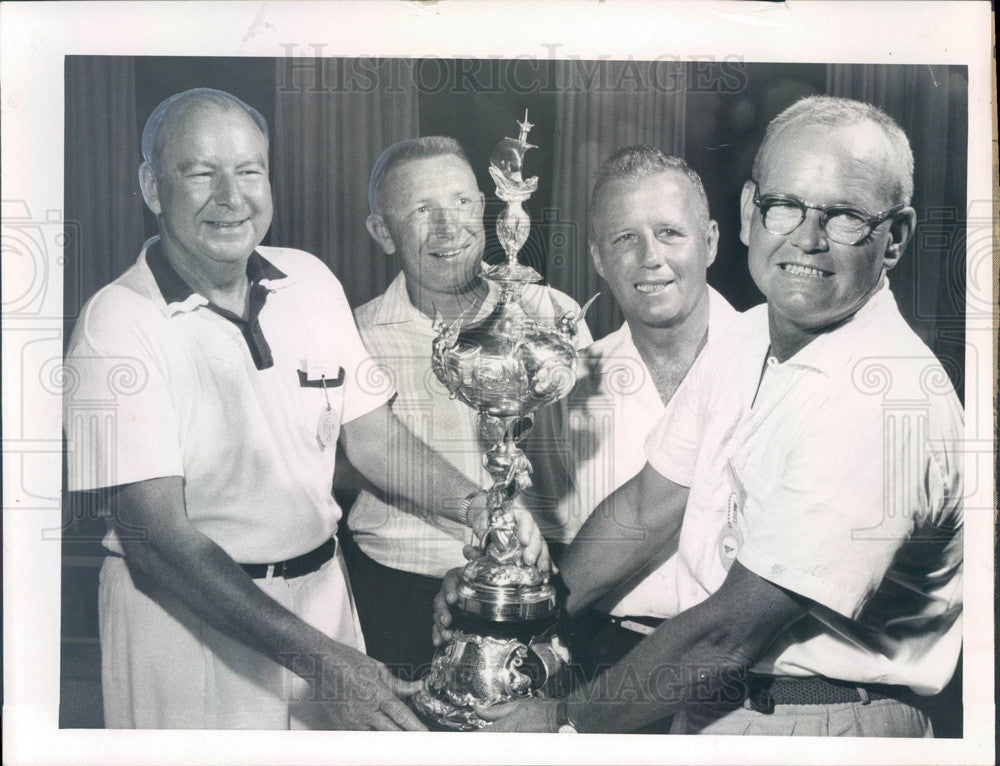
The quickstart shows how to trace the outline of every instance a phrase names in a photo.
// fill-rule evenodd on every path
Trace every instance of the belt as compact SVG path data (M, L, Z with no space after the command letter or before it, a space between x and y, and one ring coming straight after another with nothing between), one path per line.
M743 704L745 708L764 713L773 713L775 705L811 705L853 703L867 704L873 700L884 699L904 699L913 694L907 687L875 684L864 684L828 679L818 676L798 678L750 674L747 679L747 694Z
M613 625L624 630L643 635L649 635L666 620L662 618L657 618L642 616L618 616L599 613L601 617L605 619Z
M253 580L272 576L278 576L290 579L303 576L316 571L335 556L337 545L336 538L331 538L315 549L299 556L283 561L266 564L244 563L239 565Z

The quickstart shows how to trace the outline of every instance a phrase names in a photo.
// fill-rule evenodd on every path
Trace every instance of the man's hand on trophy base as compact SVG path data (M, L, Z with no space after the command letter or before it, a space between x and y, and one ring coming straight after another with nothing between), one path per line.
M340 646L336 654L313 655L312 661L320 664L321 672L317 679L321 684L314 681L309 693L322 702L334 728L344 730L386 730L427 731L425 727L402 700L422 688L422 682L404 681L393 676L384 665L352 649Z
M491 706L475 706L474 710L479 717L493 724L482 730L488 732L544 732L553 733L558 731L557 714L559 700L548 698L529 698Z

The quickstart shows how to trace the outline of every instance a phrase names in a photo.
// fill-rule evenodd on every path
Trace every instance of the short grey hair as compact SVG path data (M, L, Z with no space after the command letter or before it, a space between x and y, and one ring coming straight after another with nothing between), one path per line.
M160 173L160 161L162 149L165 141L164 127L170 119L180 115L189 107L196 104L211 104L228 108L238 108L248 115L259 128L266 142L269 143L269 133L266 121L258 111L233 95L217 89L199 87L175 94L162 101L152 112L146 122L142 133L141 148L144 161L150 165L156 175Z
M386 180L393 169L407 162L419 159L450 155L456 156L471 166L467 156L460 143L453 138L442 136L426 136L402 140L391 145L380 154L373 167L368 185L368 200L371 214L377 213L380 208L380 196Z
M879 127L889 144L890 152L887 158L896 176L893 180L893 193L897 203L909 204L913 193L914 156L906 134L894 120L884 112L871 104L846 98L827 96L811 96L800 99L783 111L769 123L763 140L754 160L752 170L753 180L760 182L763 170L770 160L769 154L778 137L790 129L804 126L819 125L831 127L848 127L867 122Z
M708 199L701 179L697 172L692 169L683 158L673 155L668 155L658 149L644 145L633 145L619 148L602 165L597 175L590 197L588 235L591 241L595 240L594 213L597 209L597 204L605 187L614 181L622 179L640 179L657 175L664 172L674 171L685 175L696 192L703 215L703 223L707 225L710 218Z

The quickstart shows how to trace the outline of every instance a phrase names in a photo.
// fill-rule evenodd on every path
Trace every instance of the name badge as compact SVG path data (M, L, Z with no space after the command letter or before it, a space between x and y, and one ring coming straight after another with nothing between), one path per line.
M333 388L343 385L345 373L343 368L326 359L303 359L302 368L298 370L299 383L301 387L326 388Z
M305 373L307 382L316 382L320 381L325 377L329 382L335 378L344 371L329 357L308 357L302 360L301 372Z

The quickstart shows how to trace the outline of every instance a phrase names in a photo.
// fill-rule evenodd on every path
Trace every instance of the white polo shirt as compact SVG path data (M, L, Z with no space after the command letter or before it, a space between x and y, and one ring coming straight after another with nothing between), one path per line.
M364 343L379 362L384 375L399 392L392 409L413 433L476 484L485 488L493 483L482 463L487 444L479 438L476 410L452 397L430 368L432 343L437 334L431 319L414 307L409 299L404 276L401 272L382 295L359 308L355 313ZM471 528L398 499L385 498L364 489L350 510L347 522L360 548L371 558L388 567L440 578L450 569L464 565L463 544L474 542ZM555 469L555 409L558 404L536 411L534 427L521 446L530 456L536 476ZM562 292L530 283L524 290L522 302L530 316L550 326L565 312L579 310L578 304ZM423 472L428 469L402 450L389 449L393 470ZM429 480L424 485L423 508L441 509L448 502L457 507L463 498L442 498ZM469 324L487 316L495 306L500 290L488 280L489 294ZM581 348L592 342L585 323L578 324L577 346ZM545 529L544 518L538 522ZM545 464L551 458L553 467Z
M962 553L961 408L943 367L903 320L887 285L845 324L818 338L781 365L768 360L769 340L766 304L742 314L731 332L706 346L646 443L649 463L666 477L691 489L678 544L675 595L679 612L700 603L721 585L734 558L763 579L813 600L809 614L782 634L754 669L758 672L794 676L820 675L847 681L908 685L923 695L939 691L953 674L961 643Z
M146 245L136 264L87 302L75 327L67 355L70 380L64 399L70 490L88 490L168 476L183 476L186 511L194 526L221 546L237 563L282 561L307 552L333 536L341 511L330 494L340 423L349 422L388 401L393 389L372 377L374 365L360 340L342 286L324 264L309 254L291 249L259 247L246 267L252 283L251 302L259 305L258 321L240 325L212 309L206 298L190 289L164 259L154 237ZM329 405L331 412L328 444L318 438L320 417ZM116 553L123 550L111 531L105 544Z
M592 512L603 500L637 474L646 463L644 444L646 437L662 416L665 407L651 375L634 343L629 325L625 322L621 327L589 346L582 354L577 383L568 400L570 452L570 483L559 499L556 512L560 532L552 538L569 544ZM708 286L709 306L708 338L724 333L738 314L718 292ZM634 610L622 614L663 616L655 614L664 608L655 595L651 602L631 605Z

